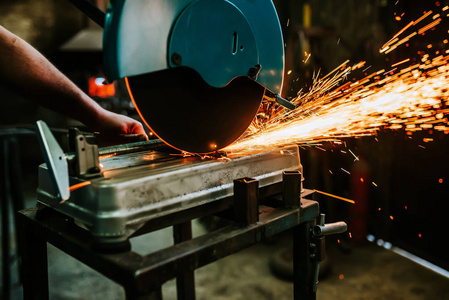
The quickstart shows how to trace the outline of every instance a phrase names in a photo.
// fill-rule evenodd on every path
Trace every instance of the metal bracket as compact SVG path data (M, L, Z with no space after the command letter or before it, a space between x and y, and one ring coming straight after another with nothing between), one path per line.
M73 149L75 153L75 171L77 176L81 178L89 178L96 177L101 175L101 170L99 166L99 154L98 145L95 144L95 137L92 135L81 133L78 129L70 129L69 134L69 144Z
M294 110L296 108L295 104L284 98L280 96L280 94L275 93L268 89L265 90L264 99L266 100L275 102L280 105L290 110Z
M69 132L69 142L70 146L75 153L75 156L65 154L59 144L54 137L47 124L43 121L37 121L36 126L37 134L49 173L51 179L56 193L56 197L63 202L70 198L70 188L69 175L74 175L80 178L89 178L101 176L101 171L99 165L99 152L98 147L94 142L94 136L82 134L78 129L71 129ZM70 173L69 171L70 164Z
M259 212L258 208L259 196L259 181L255 179L251 178L242 178L240 179L234 180L234 199L233 203L234 219L235 221L249 225L253 224L259 221Z
M46 123L42 121L37 121L36 126L38 139L40 143L51 179L57 193L57 198L64 201L70 198L69 184L69 176L67 160L63 151L54 137Z
M302 186L302 175L300 171L283 171L282 177L283 179L283 188L282 199L284 206L289 207L296 207L300 206Z

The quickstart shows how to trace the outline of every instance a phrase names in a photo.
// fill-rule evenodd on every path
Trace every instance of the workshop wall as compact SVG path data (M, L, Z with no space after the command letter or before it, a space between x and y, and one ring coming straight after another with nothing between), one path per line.
M325 74L348 59L355 63L364 60L376 67L382 68L382 61L378 59L380 55L378 50L391 34L399 29L397 25L392 18L393 12L392 0L371 0L367 1L345 0L324 1L320 0L296 1L286 1L278 0L274 2L278 11L283 32L286 49L286 72L292 71L285 79L284 97L295 96L298 91L310 85L314 71L321 70L321 74ZM308 60L306 54L311 54Z
M46 56L50 57L57 52L60 45L69 39L77 32L88 25L88 19L68 1L64 0L0 0L0 25L22 38ZM23 98L0 83L0 126L16 126L20 124L31 125L40 119L44 119L51 125L64 124L65 118L44 108L40 107L32 101ZM22 160L23 166L35 172L38 163L43 161L35 138L20 138Z
M66 41L82 28L87 26L87 18L68 1L52 0L11 0L5 1L0 0L0 25L22 38L48 57L57 51L60 45ZM49 114L45 109L40 108L31 101L23 99L15 93L6 88L0 83L0 96L1 100L0 119L0 125L5 125L23 123L33 123L42 115Z
M449 265L447 250L439 245L444 228L445 212L449 209L446 177L449 163L445 149L449 147L448 135L430 130L408 135L403 131L379 131L378 137L368 137L361 139L346 139L344 148L325 143L319 147L325 151L312 147L304 149L300 155L304 166L305 186L330 192L337 195L353 199L366 207L350 207L345 203L322 197L317 197L323 212L327 212L330 220L345 220L350 223L349 230L354 237L358 232L360 241L368 233L388 241L447 269ZM355 64L364 60L371 70L390 70L393 62L408 58L412 61L419 61L418 50L428 49L428 44L447 49L441 42L447 34L447 26L441 26L429 31L421 38L411 41L408 45L386 55L379 53L380 47L409 22L423 15L423 11L439 11L448 4L447 0L424 1L414 0L370 0L366 1L348 0L331 0L285 1L275 1L281 20L286 47L286 67L284 96L295 96L303 87L306 92L312 81L313 72L321 69L321 74L326 74L348 59ZM370 185L363 198L355 191L360 191L362 177ZM354 150L360 161L355 162L353 156L341 153L348 149ZM354 227L354 219L363 219L361 226ZM358 75L354 72L347 79L354 80ZM344 173L341 169L348 170L349 174ZM425 143L429 138L434 142Z
M40 51L46 53L50 53L56 50L59 46L87 24L87 20L69 1L53 0L6 0L0 1L0 25L24 39Z

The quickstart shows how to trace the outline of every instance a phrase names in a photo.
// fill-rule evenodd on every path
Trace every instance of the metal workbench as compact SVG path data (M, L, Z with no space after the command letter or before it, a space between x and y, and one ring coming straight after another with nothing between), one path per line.
M225 198L180 212L154 219L148 222L132 236L136 236L170 226L174 228L174 246L143 256L133 252L128 241L111 246L100 245L90 232L76 225L72 219L48 207L35 208L20 211L18 216L23 245L22 262L24 299L48 299L47 242L56 247L124 287L127 299L162 299L161 285L171 279L177 278L177 287L178 299L195 299L194 270L266 239L286 230L293 229L294 299L315 299L314 279L315 265L312 243L312 231L319 213L319 207L317 202L304 199L297 194L279 197L296 184L284 179L284 184L280 183L261 188L249 178L234 181L234 196ZM218 213L232 219L228 226L192 239L191 220L203 216ZM288 203L290 197L296 198L301 205L292 206Z

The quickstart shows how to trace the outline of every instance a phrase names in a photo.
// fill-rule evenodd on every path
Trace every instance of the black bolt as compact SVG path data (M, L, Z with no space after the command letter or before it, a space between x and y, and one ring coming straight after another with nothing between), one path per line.
M87 172L87 173L92 174L98 173L102 171L101 170L99 167L94 167L90 168Z
M171 57L171 60L173 64L177 66L181 65L182 61L182 58L180 54L175 52L174 52Z
M258 64L250 68L248 72L248 76L253 79L257 79L256 78L260 71L262 67L260 64Z

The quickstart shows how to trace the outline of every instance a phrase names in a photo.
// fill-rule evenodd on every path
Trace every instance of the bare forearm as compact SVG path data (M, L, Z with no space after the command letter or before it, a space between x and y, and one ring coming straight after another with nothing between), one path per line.
M82 91L57 69L43 56L35 49L27 43L0 26L0 79L5 82L21 94L53 110L80 121L92 129L100 133L104 144L113 144L127 142L120 136L130 133L140 135L139 139L148 139L143 127L139 122L128 117L110 112L104 109Z
M93 128L103 110L97 103L90 98L57 69L42 55L35 49L23 40L12 34L0 26L0 77L19 93L39 103L44 106L78 120Z

